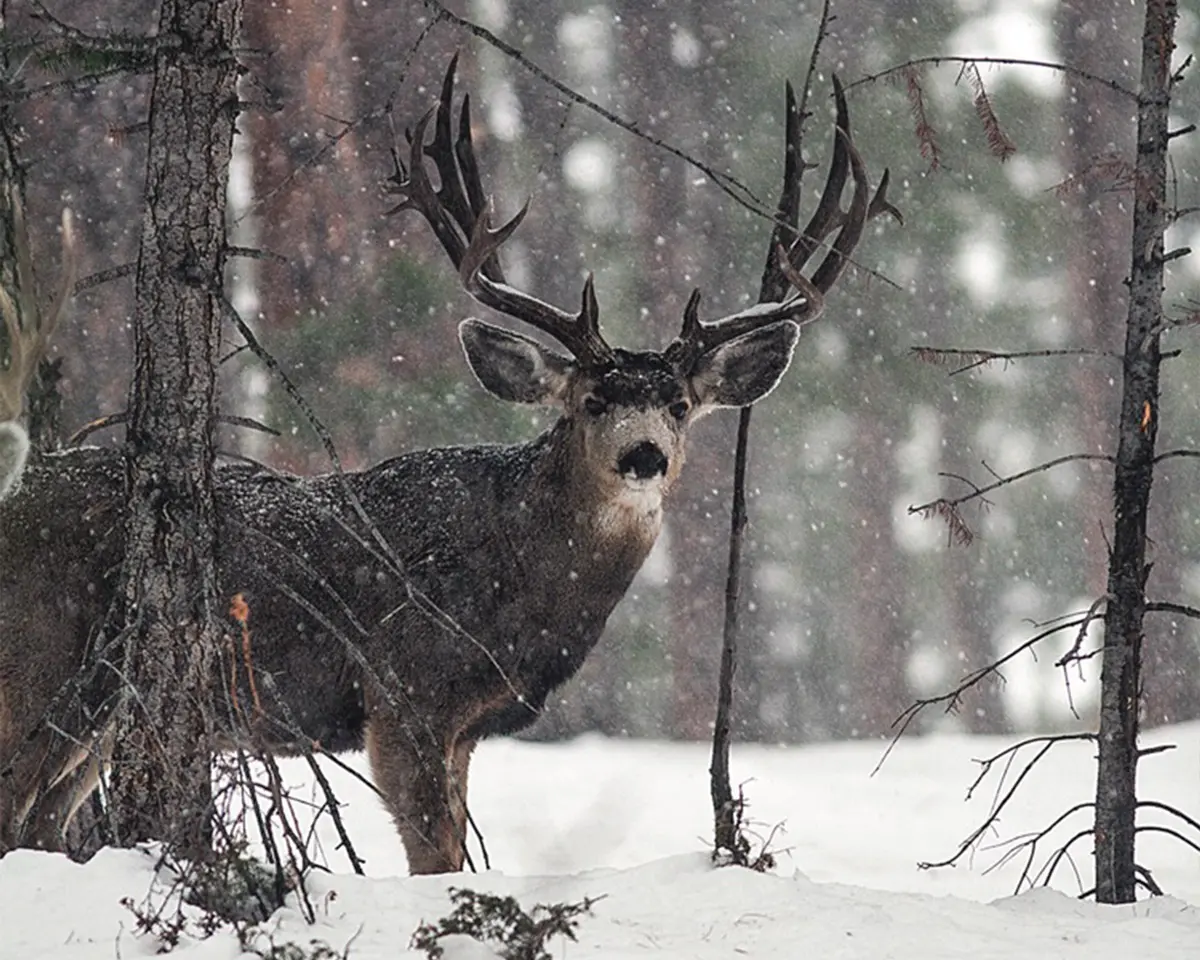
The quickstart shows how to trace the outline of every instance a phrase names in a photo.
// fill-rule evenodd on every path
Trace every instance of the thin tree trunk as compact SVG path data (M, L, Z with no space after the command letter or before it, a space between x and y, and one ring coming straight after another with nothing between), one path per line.
M1095 834L1096 897L1100 903L1121 903L1135 900L1136 880L1134 857L1138 720L1146 577L1146 532L1157 435L1164 261L1163 236L1166 224L1166 175L1171 87L1170 64L1177 11L1177 0L1148 0L1142 42L1142 67L1140 80L1129 307L1124 351L1122 397L1114 484L1115 522L1109 569L1102 676Z
M163 0L150 109L146 204L138 263L135 317L135 367L127 442L128 511L122 597L125 632L123 674L127 683L119 716L112 796L114 836L124 845L150 836L170 841L181 854L196 855L208 849L211 805L209 754L211 722L208 687L216 654L215 521L212 489L215 364L221 313L213 291L220 288L227 174L237 109L237 63L232 53L241 21L241 0Z

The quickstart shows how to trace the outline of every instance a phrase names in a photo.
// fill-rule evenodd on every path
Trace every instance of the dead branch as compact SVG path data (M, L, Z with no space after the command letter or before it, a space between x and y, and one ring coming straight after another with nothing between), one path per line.
M433 22L440 20L450 23L471 34L502 53L567 100L599 116L607 122L681 160L707 177L723 192L737 203L759 215L774 220L774 215L746 184L727 172L718 170L658 137L641 129L637 123L623 118L575 90L533 62L521 51L478 23L454 13L438 0L421 0L433 14Z
M1113 463L1111 455L1078 453L1056 458L1020 472L999 479L993 483L983 487L976 486L971 493L955 498L938 498L923 504L908 507L907 512L911 515L916 514L925 517L937 516L946 521L951 527L951 536L956 538L956 527L960 524L966 528L965 523L957 509L961 505L980 498L995 490L1037 474L1071 462L1086 461L1099 461ZM968 539L956 541L962 543L970 543L973 538L972 533Z
M973 91L975 111L983 127L990 152L1003 163L1018 150L1016 145L1000 126L977 64L973 62L964 66L962 71Z
M1119 155L1110 154L1096 158L1081 170L1068 176L1046 190L1060 198L1067 196L1071 191L1094 186L1117 192L1136 190L1139 183L1135 166Z
M1200 822L1184 813L1174 806L1158 801L1149 800L1145 801L1139 800L1136 805L1137 809L1145 808L1156 809L1164 812L1184 822L1200 835Z
M1182 448L1164 452L1157 455L1154 459L1155 465L1168 459L1181 458L1200 458L1200 450Z
M965 693L989 676L994 675L1003 679L1000 669L1014 658L1048 637L1067 629L1079 626L1084 620L1083 616L1067 620L1047 629L1024 641L999 659L968 673L955 688L938 696L918 699L911 704L893 721L892 726L899 728L872 772L872 777L880 770L901 738L918 715L930 706L946 705L945 712L950 713L957 710Z
M934 862L918 862L919 869L925 870L953 866L969 851L974 849L984 835L995 826L1025 779L1036 765L1053 747L1056 743L1061 742L1059 738L1049 738L1044 742L1033 758L1028 761L1009 787L993 805L986 818L967 838L962 841L953 855L942 861ZM1036 848L1036 842L1065 818L1078 810L1092 805L1087 803L1077 805L1063 815L1031 841L1024 841L1015 849L1020 849L1031 842ZM1011 851L999 863L1006 862L1013 855Z
M1065 859L1070 862L1075 873L1076 879L1082 891L1082 882L1079 871L1070 855L1070 849L1079 840L1093 836L1094 830L1090 827L1076 833L1057 849L1038 872L1030 881L1030 885L1034 886L1041 882L1043 886L1048 886L1052 882L1053 876L1059 864ZM1031 855L1015 892L1020 892L1020 882L1028 877L1028 872L1032 862L1032 850Z
M1161 833L1172 837L1178 840L1196 852L1200 854L1200 844L1185 836L1176 829L1159 825L1141 825L1134 828L1134 834L1143 833Z
M913 63L902 68L900 72L905 83L905 87L914 124L914 133L918 141L920 155L928 162L930 171L937 171L941 168L940 151L936 137L936 132L928 117L919 68Z
M1083 619L1081 623L1075 640L1071 647L1060 659L1055 662L1056 667L1065 668L1072 662L1088 658L1085 656L1080 656L1079 652L1091 624L1097 617L1102 616L1099 609L1111 598L1107 593L1093 601Z
M1022 58L947 56L928 56L911 59L874 74L869 74L848 85L846 91L899 74L903 76L906 70L927 65L937 66L955 64L960 66L979 65L1022 66L1048 70L1106 87L1136 103L1138 97L1136 92L1109 78L1066 64Z
M77 297L86 291L107 282L117 279L134 276L137 266L136 262L129 262L91 274L78 280L74 287L74 295Z
M968 362L950 371L949 376L954 376L997 361L1007 364L1020 359L1057 357L1064 356L1089 356L1122 359L1118 352L1083 348L1052 349L1021 351L996 351L984 349L960 348L942 348L922 346L911 346L910 351L919 362L940 365L947 364L960 358Z
M969 800L996 763L1003 759L1010 763L1017 753L1025 747L1038 743L1054 743L1068 741L1093 741L1097 738L1095 734L1083 732L1079 733L1057 734L1033 736L1011 745L986 758L973 760L981 767L979 774L967 790L965 799ZM1001 777L1001 784L1007 778L1008 765Z

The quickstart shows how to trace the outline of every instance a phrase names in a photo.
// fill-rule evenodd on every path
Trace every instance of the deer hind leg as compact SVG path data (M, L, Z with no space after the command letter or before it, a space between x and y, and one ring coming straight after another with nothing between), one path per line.
M21 847L54 851L68 850L67 831L79 810L99 785L103 769L111 758L113 747L112 730L107 730L83 743L65 745L53 734L45 732L28 743L23 751L30 758L23 764L19 753L13 765L12 790L7 793L0 787L0 849Z
M365 740L373 776L396 826L407 853L411 873L415 875L460 871L463 865L465 832L465 804L456 805L450 797L466 797L462 790L450 788L454 779L452 753L441 738L431 736L427 729L418 730L386 711L375 711L368 722Z
M0 743L0 854L21 847L40 845L32 842L32 823L40 818L43 808L40 801L47 787L47 769L53 765L54 738L47 730L29 739L19 738ZM61 849L51 838L48 849L55 850Z

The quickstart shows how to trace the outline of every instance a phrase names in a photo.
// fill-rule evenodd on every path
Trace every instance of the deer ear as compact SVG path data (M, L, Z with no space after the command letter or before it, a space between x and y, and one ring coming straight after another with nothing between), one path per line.
M752 331L721 344L701 356L695 363L689 380L701 407L745 407L757 402L773 390L790 364L799 335L799 326L791 321L782 321Z
M568 374L574 366L569 358L544 347L530 338L475 319L468 319L461 323L459 329L460 340L473 373L483 387L498 398L511 402L549 404L560 402L565 398L568 385Z

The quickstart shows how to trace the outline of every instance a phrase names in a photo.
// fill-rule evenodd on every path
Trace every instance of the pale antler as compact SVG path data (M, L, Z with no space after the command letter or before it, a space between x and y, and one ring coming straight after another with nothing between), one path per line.
M7 336L7 366L0 367L0 500L6 499L20 481L29 451L29 437L19 421L23 408L23 396L48 348L49 340L64 312L73 290L76 265L76 254L71 213L64 209L62 223L62 276L60 288L48 312L39 311L35 292L31 250L20 201L14 189L12 194L13 236L18 304L0 283L0 311Z
M580 311L574 315L506 284L497 251L521 223L528 210L528 201L512 219L494 230L490 225L491 203L484 195L472 140L468 96L463 96L457 138L453 138L451 116L454 78L458 60L455 55L445 75L438 105L420 119L411 135L407 171L397 155L397 171L389 190L405 198L388 213L417 210L427 221L456 268L466 290L481 303L544 332L561 342L583 367L599 367L611 361L613 352L598 330L599 313L591 274L583 285ZM425 166L425 156L433 161L442 185L435 191ZM429 145L424 142L430 121L434 119L434 139Z
M13 202L14 222L14 242L16 250L18 294L21 302L20 309L7 290L0 284L0 311L7 334L8 366L0 369L0 422L16 421L23 411L23 396L49 346L49 341L73 292L77 261L72 215L69 209L64 209L62 217L62 255L60 287L49 309L43 312L39 308L36 300L30 247L21 204Z
M798 202L801 125L791 84L787 85L787 143L783 194L780 199L779 216L786 224L777 222L763 279L764 301L737 313L713 321L701 322L698 315L700 292L694 289L685 309L681 332L665 353L681 369L689 369L699 357L720 344L764 326L787 319L804 325L818 318L824 308L824 295L830 291L846 267L869 219L886 212L902 222L900 212L886 200L889 172L884 172L878 190L871 198L865 165L851 138L847 103L840 81L833 77L837 114L833 157L819 204L801 235L794 236ZM825 240L840 227L838 235L810 281L799 272ZM841 210L841 196L849 173L854 180L854 190L848 211Z

